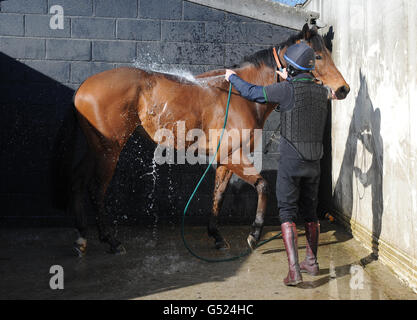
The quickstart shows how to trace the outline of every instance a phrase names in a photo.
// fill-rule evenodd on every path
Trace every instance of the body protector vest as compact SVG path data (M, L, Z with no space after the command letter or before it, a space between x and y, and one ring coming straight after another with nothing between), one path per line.
M312 80L304 79L308 81L292 81L294 88L295 105L292 109L281 113L281 136L292 144L304 160L311 161L320 160L323 156L323 139L325 127L327 119L328 109L328 90L322 86L315 83Z

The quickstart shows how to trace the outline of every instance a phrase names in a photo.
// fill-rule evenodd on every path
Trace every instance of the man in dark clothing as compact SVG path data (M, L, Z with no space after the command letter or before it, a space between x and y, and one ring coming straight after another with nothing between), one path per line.
M287 68L277 72L285 81L264 87L251 84L246 82L237 76L233 70L226 70L226 77L240 93L246 99L260 103L278 103L281 114L281 137L279 147L280 158L278 166L276 191L283 238L288 258L289 268L288 276L284 280L285 285L294 286L302 282L302 271L316 276L320 273L317 258L318 242L320 227L317 215L318 193L320 178L320 161L323 155L323 136L328 110L328 99L335 96L322 85L316 84L315 79L311 72L315 66L315 53L306 43L299 43L288 48L284 57L287 63ZM307 241L306 259L299 264L298 259L298 248L297 231L295 222L299 212L305 220L305 225Z

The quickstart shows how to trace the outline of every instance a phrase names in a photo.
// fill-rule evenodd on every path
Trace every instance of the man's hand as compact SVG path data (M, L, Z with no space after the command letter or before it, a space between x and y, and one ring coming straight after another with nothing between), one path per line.
M282 72L278 70L277 73L282 79L286 80L288 77L288 73L285 67L283 70L282 68Z
M237 73L232 70L228 69L226 69L225 79L228 81L229 81L230 76L234 74L235 74Z

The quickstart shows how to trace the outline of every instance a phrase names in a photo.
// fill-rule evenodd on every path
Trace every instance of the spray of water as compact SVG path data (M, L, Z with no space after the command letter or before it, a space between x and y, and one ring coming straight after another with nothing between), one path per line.
M197 78L188 70L174 66L170 65L164 64L164 59L160 57L156 59L161 62L151 61L149 55L141 57L141 60L137 59L133 62L133 66L140 69L153 72L157 72L166 74L171 75L200 86L208 86L212 81L220 79L224 79L224 75L214 76L203 78Z
M153 72L157 72L172 75L178 77L197 84L198 82L197 80L189 70L187 70L172 66L167 66L164 62L163 58L158 57L159 62L155 62L155 60L151 61L149 55L147 56L141 56L141 60L137 59L133 62L133 66L140 69Z
M168 182L168 195L167 195L172 214L173 216L175 213L175 204L173 200L174 196L174 187L172 179L172 168L170 164L168 167L168 178L167 176Z
M140 58L133 61L132 66L147 71L168 74L203 87L207 87L214 81L220 80L224 79L224 75L215 76L204 78L197 78L188 70L174 66L165 63L165 59L162 57L158 57L149 54L143 55ZM140 177L148 176L152 176L152 187L148 196L149 202L147 209L147 215L154 215L154 221L152 231L153 240L156 241L158 238L158 225L159 217L157 211L154 209L155 205L155 195L154 195L158 178L158 170L156 159L156 155L154 154L150 168L151 170ZM171 177L168 177L168 199L172 208L175 207L173 199L174 192L174 188ZM169 173L171 173L171 166L169 166Z
M149 202L150 200L147 210L147 214L150 215L152 214L154 217L154 221L152 231L152 235L154 240L158 240L158 224L159 218L158 214L156 210L154 210L155 204L155 197L154 195L158 178L157 164L155 158L156 160L155 154L152 160L151 171L147 173L146 173L139 178L141 178L145 176L152 176L152 187L150 192L148 196Z

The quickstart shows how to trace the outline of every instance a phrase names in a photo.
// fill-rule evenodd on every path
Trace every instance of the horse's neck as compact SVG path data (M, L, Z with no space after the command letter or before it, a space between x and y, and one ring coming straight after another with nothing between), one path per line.
M240 78L248 82L256 85L263 86L267 86L272 84L277 81L275 70L264 65L257 67L251 64L249 64L241 68L235 70ZM202 74L196 77L198 79L201 81L205 78L212 85L217 87L221 86L220 83L225 86L223 77L225 72L224 70L214 70ZM253 108L256 108L257 120L260 126L263 126L266 120L276 106L272 104L263 104L253 103ZM227 87L224 88L227 90Z
M237 74L244 80L252 84L260 86L266 86L274 84L277 80L274 70L264 65L262 65L258 68L253 65L249 65L236 70ZM270 114L275 109L276 105L268 103L266 104L253 103L254 107L257 112L258 120L261 126L263 126Z
M253 65L248 65L236 70L237 74L244 80L250 83L261 86L265 86L273 84L275 77L274 70L264 65L257 67Z

